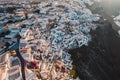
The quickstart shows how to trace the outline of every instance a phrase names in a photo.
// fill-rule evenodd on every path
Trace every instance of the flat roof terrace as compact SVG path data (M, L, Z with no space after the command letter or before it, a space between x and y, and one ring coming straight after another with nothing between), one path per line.
M7 44L4 42L0 42L0 48L1 48Z
M4 72L4 70L0 68L0 80L2 80L2 75Z

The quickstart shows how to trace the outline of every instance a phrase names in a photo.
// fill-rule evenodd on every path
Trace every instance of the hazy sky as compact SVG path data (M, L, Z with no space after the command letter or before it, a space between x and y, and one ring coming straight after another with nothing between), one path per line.
M114 5L118 4L116 5L120 5L120 0L100 0L106 4L110 5L110 4Z
M120 8L120 0L100 0L102 3L105 7L111 8L116 7ZM95 1L99 1L99 0L95 0Z

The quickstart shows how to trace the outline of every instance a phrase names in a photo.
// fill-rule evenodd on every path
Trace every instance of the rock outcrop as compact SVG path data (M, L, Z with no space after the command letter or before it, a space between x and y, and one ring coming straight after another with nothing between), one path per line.
M92 39L88 46L83 46L80 48L75 49L71 50L70 51L71 56L72 54L73 63L76 67L76 71L77 71L81 79L82 80L120 80L120 63L119 65L120 55L120 39L117 35L117 34L112 28L111 24L107 21L102 21L99 25L99 26L96 30L92 31L91 30Z

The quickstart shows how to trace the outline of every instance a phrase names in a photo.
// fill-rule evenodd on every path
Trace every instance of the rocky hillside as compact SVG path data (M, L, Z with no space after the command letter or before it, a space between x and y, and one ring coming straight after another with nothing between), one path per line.
M71 55L72 54L73 63L76 67L76 71L77 71L81 79L82 80L120 80L120 69L119 65L120 66L119 62L120 58L120 48L119 50L120 46L120 37L119 39L116 33L112 28L111 24L107 21L102 21L101 23L100 21L98 26L99 26L95 31L91 31L92 39L88 46L83 46L80 48L75 49L71 50L70 51Z

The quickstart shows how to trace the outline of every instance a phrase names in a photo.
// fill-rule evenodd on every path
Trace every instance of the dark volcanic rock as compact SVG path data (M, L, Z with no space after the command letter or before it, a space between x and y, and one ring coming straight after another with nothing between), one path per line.
M91 31L92 39L92 40L89 44L88 46L83 46L80 48L75 49L71 50L70 51L71 56L72 54L73 64L76 65L76 71L77 71L79 75L82 80L120 80L120 61L119 63L120 59L120 38L118 38L117 34L112 28L111 24L107 21L100 24L100 25L95 31Z

